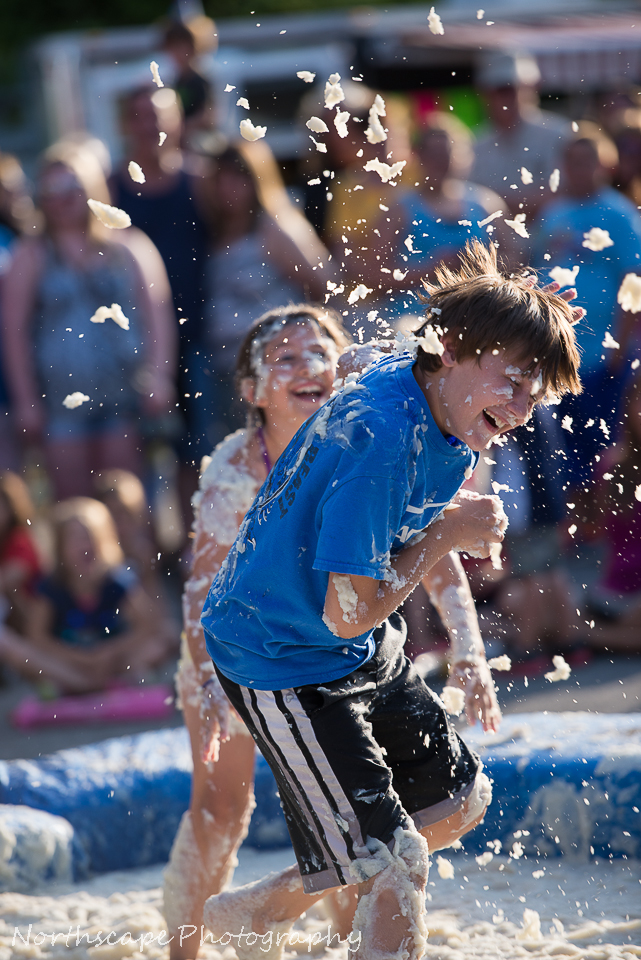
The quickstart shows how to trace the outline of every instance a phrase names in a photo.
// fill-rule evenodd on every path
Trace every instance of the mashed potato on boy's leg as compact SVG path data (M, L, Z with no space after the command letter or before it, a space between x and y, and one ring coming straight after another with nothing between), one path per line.
M372 859L384 867L374 876L370 891L361 897L354 919L352 943L359 943L357 957L372 960L417 960L423 955L427 940L427 929L425 915L425 889L429 867L427 843L414 827L407 829L400 827L395 831L393 851L379 841Z

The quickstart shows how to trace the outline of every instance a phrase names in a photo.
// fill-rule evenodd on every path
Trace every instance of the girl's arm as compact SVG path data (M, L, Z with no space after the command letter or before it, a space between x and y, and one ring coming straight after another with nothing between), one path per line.
M228 491L221 491L215 481L201 489L194 522L193 559L192 569L183 591L183 619L186 640L194 667L199 691L201 691L200 711L201 721L201 757L204 762L215 762L218 758L220 742L229 738L229 703L217 679L211 658L207 652L205 636L200 620L209 589L225 558L244 517L245 510L234 509L239 505L232 502Z
M474 602L467 577L457 553L450 553L437 563L421 581L438 612L450 638L451 646L449 685L461 687L465 693L465 708L468 721L472 726L479 718L486 732L496 732L501 720L501 715L490 670L488 666Z
M40 241L24 240L17 244L10 269L5 275L2 286L2 326L4 369L7 384L14 406L18 428L25 433L25 439L30 439L38 435L44 426L44 417L37 380L31 338L32 319L39 279L42 269L44 253Z

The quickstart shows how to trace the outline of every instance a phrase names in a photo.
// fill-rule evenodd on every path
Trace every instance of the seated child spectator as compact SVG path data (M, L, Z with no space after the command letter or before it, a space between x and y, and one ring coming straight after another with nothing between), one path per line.
M273 960L280 957L292 922L330 888L358 884L361 897L355 919L358 958L402 956L415 960L423 953L426 934L424 897L430 851L449 845L480 822L492 795L478 760L450 726L442 702L435 698L403 654L404 623L394 611L421 581L439 585L443 608L457 625L450 631L457 646L457 682L474 687L475 713L483 717L492 684L466 579L451 551L462 550L488 556L502 540L507 522L499 498L458 492L490 441L527 420L536 402L550 394L581 390L572 324L577 318L564 298L534 287L531 276L500 273L494 251L476 242L467 248L460 271L441 269L431 285L426 323L418 330L414 350L376 360L360 377L356 374L297 432L261 488L209 592L202 621L219 682L258 744L276 776L299 866L206 901L203 918L215 937L245 929L264 936L262 951ZM259 955L240 939L239 960ZM447 701L465 699L449 690Z
M594 618L595 627L588 630L584 638L588 644L601 649L641 652L641 504L639 500L641 477L641 377L637 376L626 393L623 408L623 428L619 441L605 452L597 467L597 484L592 518L603 539L606 551L604 576L591 588L585 619Z
M79 693L103 689L122 674L135 678L164 660L171 650L171 636L131 571L123 566L123 557L112 518L104 504L88 498L74 498L55 505L52 518L55 547L55 570L42 581L29 607L23 637L6 628L0 635L0 659L29 679L47 682L60 692Z
M7 620L17 629L21 629L26 607L41 573L40 559L29 531L29 524L35 513L26 485L17 474L7 471L0 475L0 622Z
M119 542L126 560L145 591L169 629L172 618L163 589L163 585L157 569L158 548L153 535L151 514L142 482L130 471L115 469L102 472L95 479L94 484L98 498L107 506L115 523ZM173 617L173 627L176 649L178 648L181 629L178 619Z
M136 475L126 470L114 469L101 472L95 479L94 483L97 496L107 507L116 526L118 540L128 563L145 587L155 586L155 559L157 552L151 527L151 517L143 485Z

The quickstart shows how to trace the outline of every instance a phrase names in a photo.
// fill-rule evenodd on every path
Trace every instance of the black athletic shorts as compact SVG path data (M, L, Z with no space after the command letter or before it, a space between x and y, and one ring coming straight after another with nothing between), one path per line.
M371 856L365 842L372 837L389 845L398 826L408 827L411 817L418 829L447 818L460 809L472 790L482 764L451 727L441 701L431 692L404 653L405 623L397 613L375 631L376 649L370 661L340 680L275 691L256 690L236 684L217 671L226 694L249 729L276 778L284 813L306 892L359 882L363 878L354 861Z

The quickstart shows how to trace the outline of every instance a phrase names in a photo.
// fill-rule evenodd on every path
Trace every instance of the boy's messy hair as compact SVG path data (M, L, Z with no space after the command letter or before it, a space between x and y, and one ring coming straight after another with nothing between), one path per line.
M485 351L504 348L525 364L524 371L530 372L540 365L543 387L537 399L544 399L548 394L580 393L582 388L578 373L580 358L573 327L574 318L567 302L556 294L546 292L532 285L533 270L527 269L508 274L498 267L496 248L492 245L488 248L474 238L460 254L461 266L457 272L442 265L436 268L436 283L423 282L427 295L426 322L415 332L419 337L428 325L434 325L455 337L457 361L478 357ZM442 365L440 357L419 347L417 357L418 368L430 373L438 371Z

